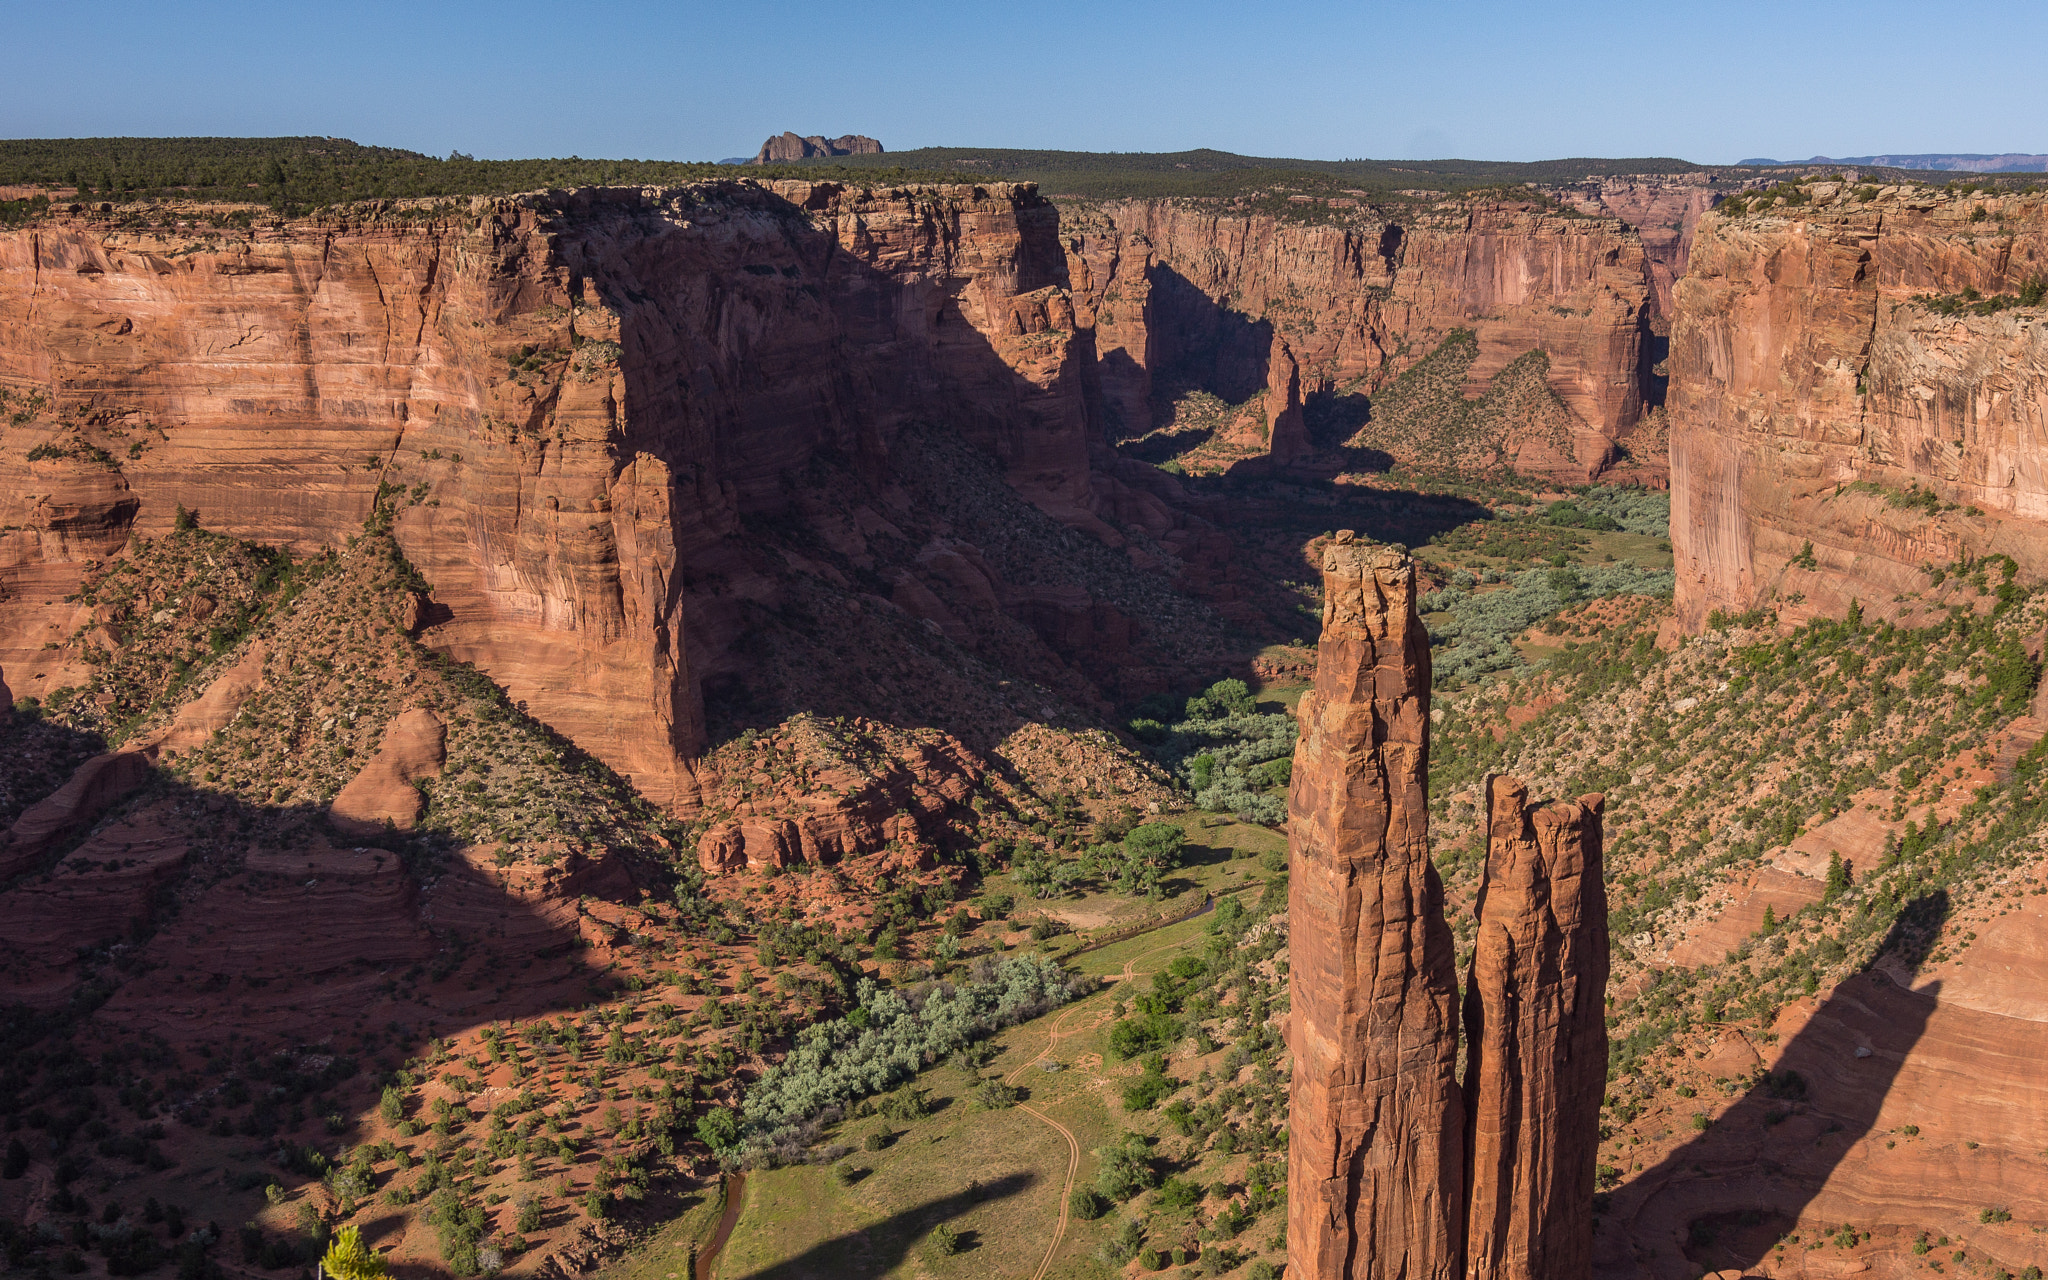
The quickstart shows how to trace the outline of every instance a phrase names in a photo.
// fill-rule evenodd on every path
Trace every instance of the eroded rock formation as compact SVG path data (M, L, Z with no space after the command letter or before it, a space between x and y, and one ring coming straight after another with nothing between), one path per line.
M1428 637L1415 610L1416 580L1412 562L1390 548L1359 544L1347 530L1324 554L1325 611L1316 683L1300 705L1301 735L1290 794L1291 1085L1288 1224L1289 1273L1307 1276L1458 1280L1462 1237L1462 1101L1454 1072L1457 1041L1455 956L1426 835L1430 671Z
M1702 172L1689 174L1617 175L1546 188L1546 193L1589 215L1619 218L1635 230L1641 241L1651 289L1654 326L1663 330L1672 312L1674 283L1686 274L1692 242L1700 218L1719 199L1744 187L1743 178Z
M412 830L424 803L413 783L440 775L445 758L445 727L439 716L427 708L411 708L394 717L387 727L379 751L331 801L330 814L336 828L347 834L372 835L388 824L397 830Z
M1469 1045L1462 1091L1454 1074L1458 1043L1453 945L1426 833L1430 670L1427 636L1415 611L1415 567L1400 551L1361 544L1347 530L1325 551L1325 621L1315 685L1303 698L1290 804L1291 1079L1288 1248L1290 1273L1321 1277L1469 1277L1473 1280L1584 1280L1591 1272L1593 1182L1607 1060L1604 997L1608 961L1599 797L1533 807L1522 783L1491 779L1489 845L1475 956L1463 1014Z
M1465 999L1467 1164L1465 1275L1472 1280L1585 1280L1591 1273L1593 1230L1591 1210L1607 1059L1604 995L1608 971L1607 907L1602 862L1602 796L1532 806L1525 783L1496 776L1485 785L1489 818L1486 866L1477 909L1478 931Z
M1920 187L1857 189L1823 181L1809 186L1808 203L1732 217L1716 212L1701 221L1687 276L1675 288L1670 401L1676 607L1680 625L1697 632L1715 609L1736 613L1768 603L1786 620L1845 612L1852 597L1871 615L1897 616L1931 583L1923 569L2002 552L2031 578L2048 574L2048 450L2048 312L2015 304L1985 315L1957 305L1964 290L2012 297L2048 272L2048 201L2037 195L1966 194Z
M846 135L829 139L819 135L799 136L789 130L767 140L749 164L759 166L812 158L854 155L883 154L884 148L878 140L861 135Z

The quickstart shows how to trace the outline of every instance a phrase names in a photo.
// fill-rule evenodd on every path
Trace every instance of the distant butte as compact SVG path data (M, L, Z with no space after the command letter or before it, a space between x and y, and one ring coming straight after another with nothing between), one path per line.
M884 154L884 147L878 140L861 135L844 135L830 140L820 135L802 136L787 131L765 141L756 156L746 163L759 166L805 159L853 155Z

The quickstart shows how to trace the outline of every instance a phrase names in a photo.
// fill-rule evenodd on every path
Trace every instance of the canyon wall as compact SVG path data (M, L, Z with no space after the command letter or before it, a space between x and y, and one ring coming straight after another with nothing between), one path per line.
M1651 323L1654 331L1666 337L1674 305L1674 285L1687 272L1692 243L1700 217L1721 198L1744 188L1746 179L1703 173L1613 176L1543 188L1545 194L1587 215L1618 218L1634 230L1641 242L1650 288Z
M1290 1052L1288 1271L1318 1277L1407 1277L1411 1280L1458 1280L1462 1206L1461 1107L1455 1068L1457 1033L1453 940L1443 915L1441 883L1428 855L1427 796L1430 670L1428 640L1416 611L1413 563L1390 548L1361 545L1346 530L1324 554L1325 613L1315 686L1303 697L1289 806Z
M1282 219L1206 202L1147 200L1068 206L1063 212L1077 311L1094 329L1109 430L1128 439L1153 428L1153 392L1197 386L1233 403L1279 391L1287 374L1269 361L1274 337L1293 354L1305 396L1369 396L1460 328L1474 331L1479 353L1465 374L1465 395L1476 398L1507 366L1535 349L1548 354L1547 384L1570 413L1570 439L1560 447L1532 436L1519 444L1515 462L1524 470L1579 482L1620 460L1618 447L1644 415L1645 343L1654 285L1639 235L1615 219L1558 216L1529 201L1467 198L1405 208L1398 216L1339 199L1347 209L1320 223Z
M1058 519L1115 541L1092 508L1106 501L1164 534L1173 521L1155 496L1125 493L1089 468L1088 348L1068 298L1055 209L1026 185L862 189L809 183L718 183L668 190L591 190L478 200L432 212L363 209L249 228L206 208L141 219L75 211L0 237L0 381L10 417L0 440L0 666L15 697L45 693L76 676L54 643L88 621L66 596L83 565L192 511L208 529L310 552L385 520L434 588L421 620L431 644L480 665L542 718L628 774L652 799L688 810L699 791L689 764L705 746L699 669L728 662L748 604L775 594L749 561L745 521L787 519L801 496L795 477L820 457L883 486L895 435L907 422L936 422L997 457L1012 487ZM821 537L853 544L893 526L862 507ZM1084 593L1039 612L1101 611Z
M2048 574L2048 450L2048 315L2039 307L1970 308L1967 297L2010 295L2048 274L2048 201L2037 195L1961 194L1917 186L1858 190L1823 181L1810 186L1808 204L1701 220L1687 275L1674 290L1670 392L1672 513L1679 625L1697 632L1715 609L1733 613L1769 603L1786 620L1845 612L1853 598L1871 615L1899 615L1903 597L1931 586L1923 567L1942 568L1989 554L2010 555L2030 578Z

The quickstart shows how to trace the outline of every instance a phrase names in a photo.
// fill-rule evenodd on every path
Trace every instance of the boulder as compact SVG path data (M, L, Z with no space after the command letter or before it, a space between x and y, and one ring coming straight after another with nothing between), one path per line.
M379 751L336 796L329 809L335 827L351 835L371 835L388 825L399 830L413 829L424 803L413 783L424 778L439 776L445 757L445 727L433 711L415 707L396 716L388 725Z

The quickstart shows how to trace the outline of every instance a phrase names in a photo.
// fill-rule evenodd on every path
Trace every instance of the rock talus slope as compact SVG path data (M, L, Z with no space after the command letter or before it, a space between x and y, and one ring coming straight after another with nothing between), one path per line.
M1869 194L1828 182L1809 185L1807 204L1701 219L1686 277L1675 284L1669 404L1677 615L1682 627L1697 632L1716 608L1733 614L1770 601L1787 620L1844 613L1852 597L1879 614L1892 614L1894 597L1928 586L1923 570L1990 554L2011 555L2030 578L2048 573L2048 450L2048 315L2041 307L1959 308L1965 290L2012 297L2048 273L2048 201L2038 195L1966 193L1903 186Z
M1488 836L1475 951L1465 997L1467 1149L1466 1275L1474 1280L1584 1280L1591 1272L1593 1236L1591 1211L1607 1057L1604 996L1609 964L1602 858L1602 797L1532 806L1525 783L1495 776L1487 781Z
M1426 794L1430 673L1427 637L1416 611L1413 563L1390 548L1363 546L1342 532L1324 558L1325 614L1316 684L1302 701L1290 807L1291 1080L1288 1225L1289 1272L1321 1277L1403 1277L1450 1280L1459 1274L1462 1102L1455 1077L1456 985L1452 939L1443 915L1441 883L1428 855Z

